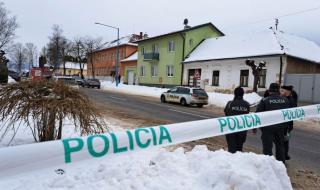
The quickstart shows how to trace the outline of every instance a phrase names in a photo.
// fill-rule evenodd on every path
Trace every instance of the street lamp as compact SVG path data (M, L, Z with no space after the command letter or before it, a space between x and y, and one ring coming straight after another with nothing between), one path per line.
M95 24L97 25L101 25L107 27L112 28L117 30L117 53L116 68L116 86L118 86L118 83L121 82L117 80L119 80L119 75L118 71L120 55L119 57L119 48L120 44L119 37L119 28L117 27L112 26L96 22Z

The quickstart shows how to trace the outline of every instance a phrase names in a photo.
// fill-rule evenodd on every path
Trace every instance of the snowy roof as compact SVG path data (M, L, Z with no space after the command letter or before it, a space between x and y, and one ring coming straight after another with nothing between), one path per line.
M277 31L273 31L271 28L267 30L232 35L228 35L221 37L215 38L211 38L207 39L200 44L189 56L184 62L190 62L210 60L225 59L248 57L284 54L313 62L320 63L320 47L315 43L304 38L282 32Z
M135 46L139 46L133 41L137 40L137 35L133 34L131 35L130 35L122 37L119 38L119 46L126 45ZM114 40L110 42L105 43L102 48L99 49L95 51L95 52L111 48L117 47L118 43L117 44L118 40L116 40L118 39Z
M65 68L68 69L79 69L80 71L80 68L79 63L71 62L66 62L65 64ZM86 63L82 63L84 64L84 70L87 70L87 64ZM63 68L63 64L59 64L61 65L58 67L62 69Z
M202 27L209 26L213 28L215 30L222 36L225 34L223 33L214 25L210 22L208 23L207 23L191 27L184 29L171 32L155 36L146 38L144 39L139 40L135 41L138 43L141 42L155 39L160 38L166 36L178 34L182 32L185 32L200 28Z
M137 46L137 44L136 43L132 43L132 35L128 35L130 36L125 36L120 38L119 41L119 45L128 45ZM115 41L112 41L106 44L105 48L109 48L116 47L117 45L118 40L113 40Z
M125 59L121 60L121 62L135 61L139 60L138 59L138 52L135 52L135 53Z

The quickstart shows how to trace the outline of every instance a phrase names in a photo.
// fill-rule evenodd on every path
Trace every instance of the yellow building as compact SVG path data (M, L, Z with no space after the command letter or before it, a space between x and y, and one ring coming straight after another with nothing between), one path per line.
M69 76L80 76L80 65L79 63L71 62L66 62L65 65L66 71L66 75ZM63 75L63 66L62 64L55 70L55 74L56 76ZM87 63L81 63L83 67L83 74L85 78L87 75Z

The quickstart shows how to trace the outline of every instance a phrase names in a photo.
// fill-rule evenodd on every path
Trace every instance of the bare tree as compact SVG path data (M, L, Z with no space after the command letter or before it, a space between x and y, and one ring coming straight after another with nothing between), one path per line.
M37 47L32 43L27 43L25 44L26 52L26 56L27 62L29 65L29 70L30 72L33 66L34 66L37 59Z
M248 60L250 59L246 60L246 65L251 67L252 71L252 73L254 77L253 92L257 92L258 90L258 85L260 81L259 82L259 77L261 73L261 72L266 65L266 62L264 61L260 62L259 65L256 65L254 60Z
M16 22L16 17L12 16L13 17L9 16L9 12L6 8L5 10L4 3L0 2L0 49L5 49L10 42L15 38L15 32L18 27L17 20Z
M26 52L26 48L21 43L17 43L13 45L11 51L11 56L10 54L11 59L10 59L12 64L15 66L16 70L20 77L21 77L22 73L22 69L27 60Z
M94 56L94 52L99 49L103 46L102 42L102 38L100 36L99 38L85 37L84 41L84 45L85 53L87 57L88 62L87 62L89 67L89 62L91 66L92 77L95 78L95 70L93 60Z
M75 127L74 131L79 131L83 134L101 133L108 130L107 126L101 114L98 110L87 97L83 95L78 91L68 86L61 82L47 81L23 81L16 84L10 84L4 87L0 92L0 136L4 136L8 134L7 132L12 130L16 133L12 136L12 140L20 127L25 126L29 127L33 133L34 139L38 142L61 139L62 135L63 122L67 120L72 121Z
M61 49L62 62L63 66L63 74L65 77L66 73L66 61L67 61L66 57L70 56L72 49L72 42L68 41L70 40L64 39L63 38Z
M84 65L86 62L86 54L84 42L84 39L80 37L76 37L76 39L75 37L72 43L71 54L71 55L74 59L79 65L81 78L83 79L84 77L83 75Z
M66 37L63 36L63 31L60 27L59 25L53 25L52 30L53 30L52 34L49 38L49 42L47 46L47 51L48 55L47 55L49 59L50 65L54 66L54 69L58 68L64 61L63 60L65 47L67 43L66 44L67 40Z

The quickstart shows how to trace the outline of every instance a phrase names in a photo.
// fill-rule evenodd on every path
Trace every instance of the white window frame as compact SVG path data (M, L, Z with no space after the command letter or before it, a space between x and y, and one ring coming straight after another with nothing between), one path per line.
M145 52L145 47L142 47L141 50L142 55L143 55L147 52Z
M145 72L145 66L140 66L140 76L143 77L144 77L146 73Z
M172 77L174 76L174 66L172 65L167 65L166 68L167 77L171 78Z
M153 77L157 77L158 75L158 66L156 64L152 64L154 65L151 65L151 76Z
M152 47L152 53L159 53L158 46L158 44L153 44Z
M168 52L174 52L175 50L175 42L172 40L168 42Z

